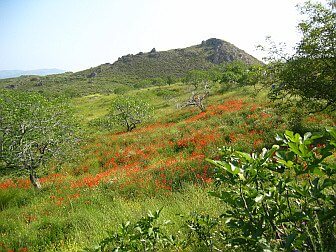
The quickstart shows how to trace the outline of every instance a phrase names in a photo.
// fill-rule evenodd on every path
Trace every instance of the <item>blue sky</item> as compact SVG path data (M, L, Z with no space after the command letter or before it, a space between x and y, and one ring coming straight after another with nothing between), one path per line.
M291 45L299 38L296 28L299 17L295 5L304 1L294 0L209 0L203 1L191 0L22 0L0 0L0 70L17 69L26 70L44 68L58 68L73 71L77 71L108 62L112 63L119 57L126 54L150 51L154 47L158 50L165 50L190 46L212 37L223 39L236 45L251 54L260 58L261 54L255 51L255 46L264 42L265 37L270 35L277 41L284 41Z

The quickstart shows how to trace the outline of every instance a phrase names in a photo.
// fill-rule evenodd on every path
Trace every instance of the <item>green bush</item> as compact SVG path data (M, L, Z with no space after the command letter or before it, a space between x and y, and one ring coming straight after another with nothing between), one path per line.
M229 229L224 235L226 243L246 249L260 251L264 249L271 251L278 249L308 251L332 251L336 246L336 213L335 180L336 168L335 164L327 161L336 147L336 128L329 128L323 133L306 133L303 137L290 131L286 131L283 137L278 136L277 140L283 142L282 146L275 145L269 150L264 148L261 153L248 153L236 151L230 148L222 148L221 153L223 157L220 161L208 160L216 166L216 180L218 187L211 194L226 203L226 209L222 215Z
M195 213L191 213L189 217L185 222L187 230L187 238L184 243L184 247L191 246L193 250L202 251L214 251L214 249L221 251L218 247L221 247L221 232L216 232L218 227L221 221L217 218L212 217L207 214L206 215L202 214Z
M156 251L160 249L166 248L166 249L174 245L174 237L170 236L171 237L167 236L162 228L170 222L158 223L158 219L160 215L162 209L155 212L156 213L149 212L147 216L142 218L138 221L132 225L129 221L122 224L119 231L110 233L108 237L102 240L98 246L92 250L93 249L88 249L88 251L152 251Z

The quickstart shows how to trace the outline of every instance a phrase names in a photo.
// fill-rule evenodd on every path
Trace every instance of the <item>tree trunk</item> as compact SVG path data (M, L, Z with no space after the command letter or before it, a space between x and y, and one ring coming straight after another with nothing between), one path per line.
M131 131L136 128L136 124L132 123L130 126L130 130L128 131Z
M31 172L30 175L30 180L32 184L36 189L40 189L42 188L39 180L35 173L36 172Z

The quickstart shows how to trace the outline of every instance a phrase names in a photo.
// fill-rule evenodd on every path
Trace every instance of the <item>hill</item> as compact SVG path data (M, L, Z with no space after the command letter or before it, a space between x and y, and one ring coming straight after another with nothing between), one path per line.
M0 73L0 79L11 78L20 77L18 76L27 75L34 75L43 76L55 74L60 74L66 72L65 70L57 69L37 69L35 70L1 70Z
M71 96L79 96L97 93L102 93L106 94L113 93L122 93L128 90L132 87L141 87L166 84L168 78L178 79L184 76L188 71L196 69L199 70L213 68L221 64L238 60L242 61L248 64L262 64L257 59L230 43L219 39L212 38L202 42L201 44L179 49L174 49L166 51L157 51L153 48L150 52L146 53L141 52L135 55L130 54L120 57L117 61L112 64L108 63L82 71L74 73L68 72L61 74L46 76L23 76L15 78L0 80L0 88L15 89L27 91L36 91L55 95L64 94Z
M261 63L257 59L230 43L216 38L212 38L204 41L200 44L180 49L174 49L166 51L156 51L154 47L150 52L145 53L141 52L135 55L130 54L120 57L117 61L112 64L108 63L83 71L77 73L78 75L107 77L116 76L127 76L140 79L154 78L181 77L187 72L194 69L208 69L216 65L237 60L240 60L249 64Z

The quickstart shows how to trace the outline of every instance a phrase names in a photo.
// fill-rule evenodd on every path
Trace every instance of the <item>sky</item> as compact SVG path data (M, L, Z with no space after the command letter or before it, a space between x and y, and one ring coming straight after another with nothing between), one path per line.
M265 43L265 37L270 36L276 41L285 42L290 46L295 44L300 38L296 26L300 19L299 13L295 6L304 1L296 0L180 0L0 0L0 70L10 70L14 69L27 70L46 68L56 68L71 71L78 71L99 65L107 62L112 63L123 55L149 51L155 47L157 51L180 48L198 44L209 38L219 38L234 44L254 56L261 59L261 53L256 50L256 46Z

